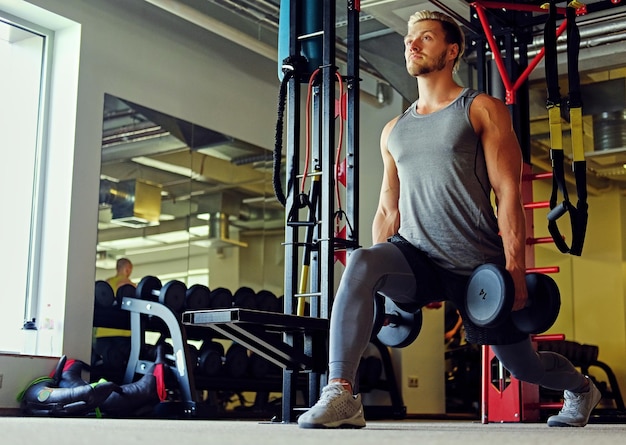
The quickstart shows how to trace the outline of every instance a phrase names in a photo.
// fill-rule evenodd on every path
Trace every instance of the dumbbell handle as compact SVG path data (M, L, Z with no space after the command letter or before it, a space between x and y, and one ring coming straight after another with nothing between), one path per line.
M396 312L392 312L394 313L385 313L385 316L383 322L383 326L397 326L402 325L402 318L400 314Z

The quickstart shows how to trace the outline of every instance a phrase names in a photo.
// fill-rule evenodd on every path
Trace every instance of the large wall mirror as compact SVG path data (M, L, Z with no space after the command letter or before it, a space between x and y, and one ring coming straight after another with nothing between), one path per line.
M156 276L163 282L174 279L181 280L188 286L198 283L214 288L225 287L234 291L244 285L256 291L269 290L278 296L282 295L284 270L283 266L284 210L275 198L272 185L272 153L268 150L112 95L105 95L100 186L96 279L105 279L115 274L116 259L123 257L130 259L134 267L131 279L137 284L146 275Z

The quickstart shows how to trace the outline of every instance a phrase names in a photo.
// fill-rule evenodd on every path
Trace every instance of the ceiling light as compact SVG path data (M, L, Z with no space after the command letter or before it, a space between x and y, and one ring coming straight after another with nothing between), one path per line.
M196 180L203 177L191 169L186 167L179 166L169 163L141 156L130 159L134 162L146 166L176 174Z

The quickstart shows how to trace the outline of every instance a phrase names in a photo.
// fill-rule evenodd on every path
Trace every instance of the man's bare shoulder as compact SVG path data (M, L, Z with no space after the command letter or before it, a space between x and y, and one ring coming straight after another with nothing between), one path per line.
M477 124L481 127L487 126L491 124L502 123L506 120L510 120L510 112L504 102L501 100L485 93L481 93L475 97L470 108L470 117L473 123Z
M472 105L477 105L477 108L485 108L495 110L497 111L506 110L507 108L504 102L498 98L497 98L485 93L479 93L474 99Z

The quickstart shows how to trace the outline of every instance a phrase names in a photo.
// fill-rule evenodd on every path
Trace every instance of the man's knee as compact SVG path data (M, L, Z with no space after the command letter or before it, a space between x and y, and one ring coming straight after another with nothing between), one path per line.
M344 274L348 275L351 279L355 279L360 281L364 281L368 278L371 278L380 269L377 266L377 254L372 249L362 248L361 249L357 249L351 253Z

